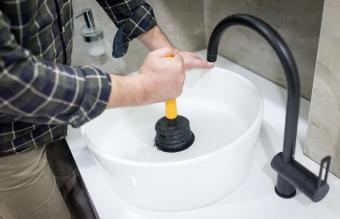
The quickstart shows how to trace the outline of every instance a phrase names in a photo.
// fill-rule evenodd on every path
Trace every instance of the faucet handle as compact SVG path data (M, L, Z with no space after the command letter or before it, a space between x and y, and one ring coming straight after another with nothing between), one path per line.
M286 162L283 158L282 152L279 152L273 159L271 163L272 168L278 172L278 182L276 186L276 193L282 197L292 198L295 194L295 187L302 192L312 200L315 202L317 202L321 200L325 197L329 190L329 186L327 183L328 173L329 173L331 157L329 155L321 160L320 167L319 175L315 174L297 161L293 160ZM288 190L286 185L284 185L288 183L292 189ZM283 180L285 184L282 184Z
M327 183L328 176L330 168L331 158L330 156L327 156L323 158L320 163L320 167L317 186L319 188L323 185ZM323 177L324 175L324 179L322 179ZM325 174L324 172L325 169Z

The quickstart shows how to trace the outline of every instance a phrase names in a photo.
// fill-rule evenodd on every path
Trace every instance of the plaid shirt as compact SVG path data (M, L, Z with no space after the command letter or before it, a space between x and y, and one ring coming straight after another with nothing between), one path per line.
M108 74L96 68L87 66L76 67L70 66L71 60L73 25L72 0L0 0L0 156L24 151L47 144L65 137L68 123L77 128L100 114L106 107L111 88L110 78ZM128 42L157 24L152 12L152 8L142 0L97 0L118 27L114 48L119 51L112 52L121 55L126 53Z

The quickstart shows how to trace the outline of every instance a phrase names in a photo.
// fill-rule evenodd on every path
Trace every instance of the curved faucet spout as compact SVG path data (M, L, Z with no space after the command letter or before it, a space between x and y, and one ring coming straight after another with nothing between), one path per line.
M272 162L272 166L278 173L278 179L275 189L278 195L285 198L289 198L294 196L296 192L295 188L298 188L313 200L317 201L323 198L328 193L328 185L326 182L329 166L330 158L325 158L322 163L321 168L326 165L327 169L326 176L322 181L321 176L317 177L294 159L297 132L300 98L300 82L297 67L293 56L288 46L279 34L269 25L260 19L250 15L242 14L236 14L223 19L215 28L209 40L207 55L208 62L215 62L217 58L218 48L222 36L225 30L233 26L244 26L253 29L265 38L275 51L283 67L286 76L288 93L284 137L284 141L283 152L275 156Z
M293 56L285 42L277 32L267 24L258 18L248 15L239 14L227 17L218 24L211 35L208 47L207 58L208 62L215 62L217 58L218 48L221 38L225 30L233 26L239 25L248 27L254 30L263 36L270 44L276 52L284 69L286 77L288 89L288 98L286 116L286 122L285 131L283 156L285 161L289 161L293 159L295 150L295 146L297 130L298 119L300 99L300 83L297 68Z

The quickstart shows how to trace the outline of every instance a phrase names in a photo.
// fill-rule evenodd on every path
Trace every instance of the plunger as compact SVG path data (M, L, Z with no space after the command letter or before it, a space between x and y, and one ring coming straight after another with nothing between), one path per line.
M160 150L166 152L177 152L182 151L190 147L193 143L195 139L194 135L190 129L190 124L188 119L181 115L177 115L177 108L176 99L170 99L165 102L166 115L158 120L155 126L156 132L155 142L155 146Z

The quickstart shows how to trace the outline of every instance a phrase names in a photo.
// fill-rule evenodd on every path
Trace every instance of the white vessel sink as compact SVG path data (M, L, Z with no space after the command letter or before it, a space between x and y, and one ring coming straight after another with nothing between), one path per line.
M107 111L99 117L82 127L82 134L90 150L107 174L109 182L118 196L127 202L143 208L159 211L178 211L196 208L206 205L220 199L234 191L244 180L252 166L253 155L263 116L263 100L255 86L246 79L230 71L215 67L211 71L194 70L188 73L183 95L177 100L179 114L185 116L190 120L191 128L196 138L194 144L187 150L175 153L168 153L157 150L154 146L155 131L154 126L157 120L164 115L164 104L156 104L140 107L115 109Z

